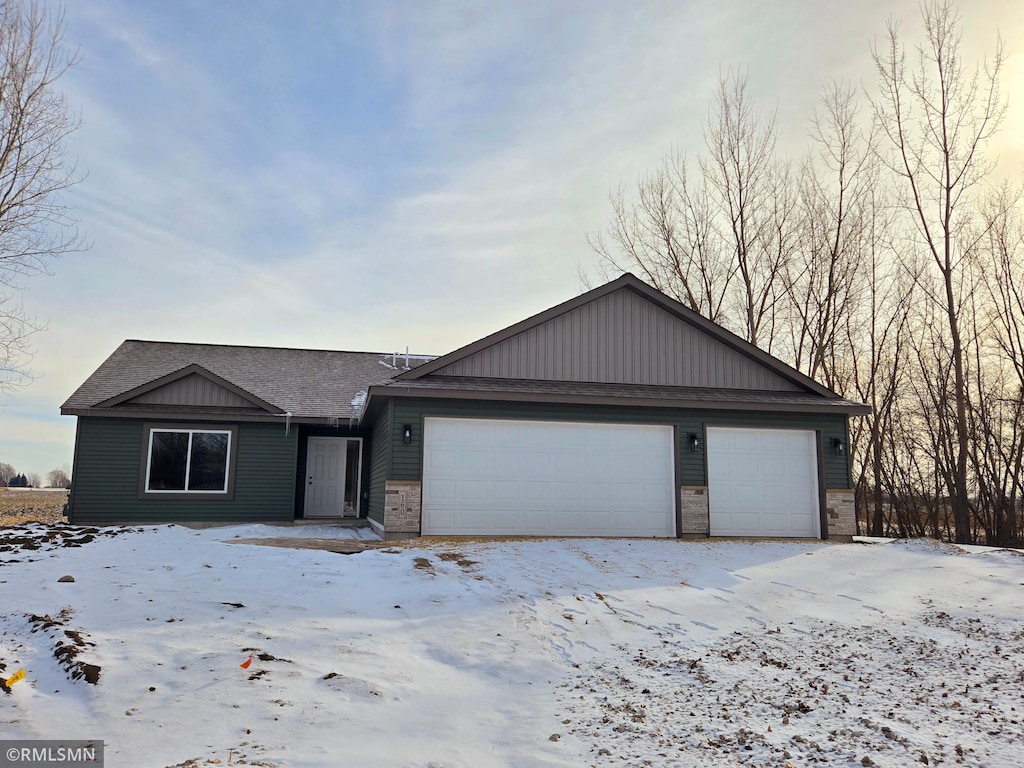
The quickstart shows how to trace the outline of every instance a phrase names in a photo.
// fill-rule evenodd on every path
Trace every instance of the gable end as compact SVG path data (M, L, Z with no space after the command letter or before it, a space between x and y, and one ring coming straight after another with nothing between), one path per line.
M646 297L625 286L562 313L435 370L433 375L490 378L735 389L789 392L806 391L797 384L708 334L705 330L669 312Z
M129 408L141 406L151 407L246 410L256 413L278 413L280 409L201 367L195 364L150 382L97 404L98 408Z
M249 400L197 374L192 374L149 391L123 402L121 406L136 405L161 405L209 407L249 408L255 410L261 410Z

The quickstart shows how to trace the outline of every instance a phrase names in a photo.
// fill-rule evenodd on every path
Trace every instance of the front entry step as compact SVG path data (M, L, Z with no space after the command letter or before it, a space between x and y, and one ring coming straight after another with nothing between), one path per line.
M320 526L350 528L366 528L370 527L369 521L365 518L297 518L291 522L290 525L298 526L315 525Z

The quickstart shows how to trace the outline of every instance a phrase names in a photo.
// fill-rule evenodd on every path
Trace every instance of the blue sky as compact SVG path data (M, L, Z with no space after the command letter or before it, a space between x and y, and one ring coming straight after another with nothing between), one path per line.
M80 51L81 62L61 83L84 124L69 148L86 178L66 196L92 248L52 263L53 276L34 279L24 298L27 309L50 324L36 339L35 383L0 399L0 460L39 474L72 461L75 419L58 415L61 402L126 338L360 350L444 353L581 292L578 272L595 268L585 235L603 229L610 217L609 193L651 168L672 148L696 154L711 92L721 69L748 67L751 91L764 109L777 109L787 151L797 155L806 147L806 120L830 77L871 85L870 42L884 33L887 17L903 18L906 38L917 39L917 0L821 0L628 2L320 2L90 0L67 3L67 42ZM966 53L989 52L999 31L1008 45L1006 92L1024 92L1024 12L1018 0L979 0L964 6ZM1024 106L1013 109L999 141L1004 168L1024 168Z

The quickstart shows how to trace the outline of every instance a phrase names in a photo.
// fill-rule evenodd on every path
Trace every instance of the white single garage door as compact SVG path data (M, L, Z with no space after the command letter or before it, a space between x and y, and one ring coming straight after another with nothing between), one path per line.
M740 428L708 428L706 441L709 493L710 535L720 536L820 537L820 528L816 432L803 430Z
M425 421L422 514L422 533L426 535L528 535L675 536L673 429L667 426L427 417Z

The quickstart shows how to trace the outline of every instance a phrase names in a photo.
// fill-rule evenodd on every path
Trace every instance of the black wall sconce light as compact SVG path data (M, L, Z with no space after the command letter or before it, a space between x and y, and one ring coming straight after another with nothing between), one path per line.
M835 454L838 456L846 456L846 445L842 439L838 438L833 438L832 442Z
M412 428L410 424L403 424L402 431L403 429L403 444L411 444L412 440Z
M698 453L702 451L702 441L701 436L697 433L690 432L688 437L689 439L689 444L691 452Z

